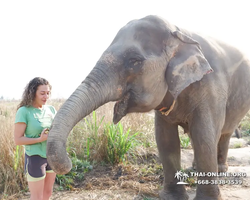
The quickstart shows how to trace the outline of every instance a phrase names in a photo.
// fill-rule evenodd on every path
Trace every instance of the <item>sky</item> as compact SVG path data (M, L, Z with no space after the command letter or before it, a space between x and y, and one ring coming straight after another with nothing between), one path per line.
M250 29L249 24L250 16L250 12L248 8L248 1L242 0L177 0L142 0L128 0L124 1L114 0L96 0L86 1L45 0L41 1L33 0L14 0L10 1L6 0L0 0L0 97L2 96L6 99L20 99L25 87L30 80L37 76L45 78L52 84L52 98L68 98L78 86L85 78L94 66L102 54L112 41L116 34L125 24L134 19L142 18L148 15L157 15L164 18L171 23L191 31L195 31L221 40L239 48L250 58Z

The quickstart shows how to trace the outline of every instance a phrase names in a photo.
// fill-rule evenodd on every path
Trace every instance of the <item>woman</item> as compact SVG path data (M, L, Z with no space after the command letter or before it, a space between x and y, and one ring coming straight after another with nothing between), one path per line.
M15 122L14 137L16 145L25 145L25 170L27 177L28 185L31 195L30 200L45 200L49 199L52 194L54 184L56 175L51 169L47 161L46 156L46 151L48 132L48 128L50 127L56 112L55 107L45 104L50 96L51 92L51 86L48 81L40 77L36 77L29 82L25 89L21 102L18 107Z

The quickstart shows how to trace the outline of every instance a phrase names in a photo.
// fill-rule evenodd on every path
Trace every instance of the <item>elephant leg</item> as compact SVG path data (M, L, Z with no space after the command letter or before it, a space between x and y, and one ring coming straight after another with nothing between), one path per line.
M194 153L195 151L196 170L200 173L217 172L217 145L219 137L218 137L221 131L220 129L221 125L209 119L213 119L212 116L209 116L209 112L205 113L204 115L200 112L194 115L193 122L190 127L190 131L193 143ZM221 200L220 190L217 184L211 184L217 181L217 177L201 176L197 177L198 182L205 183L207 184L197 184L196 196L194 200Z
M241 138L242 138L242 134L240 130L240 127L235 129L235 134L238 139Z
M228 134L223 134L220 139L218 145L218 172L226 172L228 170L227 157L229 144L232 133Z
M164 119L160 114L156 113L155 118L155 127L156 141L159 153L160 158L163 166L164 178L164 187L160 194L160 199L165 200L187 200L188 198L184 185L177 185L178 180L175 177L175 173L181 169L180 160L180 142L178 134L178 126L167 123Z

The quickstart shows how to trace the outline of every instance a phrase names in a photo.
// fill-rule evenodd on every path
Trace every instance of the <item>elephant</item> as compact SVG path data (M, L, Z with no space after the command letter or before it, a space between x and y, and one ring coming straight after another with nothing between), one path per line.
M242 133L240 129L241 127L241 125L240 125L234 130L235 136L236 137L239 139L242 138ZM226 172L228 168L227 164L226 166L222 165L219 165L218 167L218 171L221 172ZM196 164L195 159L194 157L192 164L192 169L195 170L196 170ZM190 139L190 133L186 130L184 128L184 132L186 135L187 133ZM192 139L191 141L191 147L192 145Z
M242 138L242 133L240 129L241 127L241 125L238 126L240 127L236 128L235 132L235 136L239 139Z
M47 142L47 159L52 169L59 174L64 174L70 171L72 163L67 155L66 148L67 137L74 126L83 118L99 107L109 102L115 102L113 122L116 123L129 113L141 113L155 110L155 136L164 175L163 188L159 193L160 198L166 200L185 200L189 198L184 185L176 183L179 181L175 178L175 173L181 169L180 141L178 135L178 126L182 126L189 134L195 154L196 170L203 173L223 171L227 171L227 155L230 138L240 121L250 109L250 62L243 53L234 47L215 39L180 28L159 16L151 15L130 21L119 30L111 43L99 58L91 71L59 109L52 124ZM218 185L214 184L201 185L197 184L195 200L217 200L222 198ZM213 181L219 177L207 177L197 177L198 180Z

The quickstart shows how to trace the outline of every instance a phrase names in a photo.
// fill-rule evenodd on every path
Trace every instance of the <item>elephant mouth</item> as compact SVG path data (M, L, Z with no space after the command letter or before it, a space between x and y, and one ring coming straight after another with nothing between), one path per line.
M114 107L113 123L116 124L128 113L128 106L130 97L130 93L127 93L121 100L117 101Z

